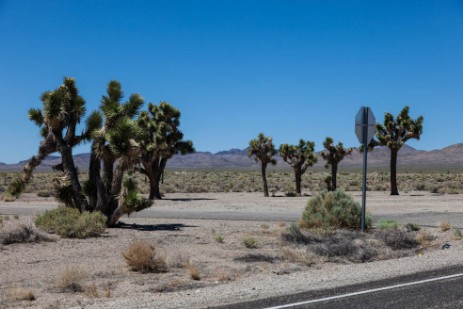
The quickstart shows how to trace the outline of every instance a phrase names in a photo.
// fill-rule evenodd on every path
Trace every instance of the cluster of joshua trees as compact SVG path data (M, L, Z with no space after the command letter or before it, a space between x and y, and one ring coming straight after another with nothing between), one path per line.
M384 122L376 124L376 132L375 137L366 148L368 152L379 146L387 146L390 150L390 175L391 195L398 195L397 180L397 158L400 148L410 139L415 139L419 140L423 130L423 115L414 120L409 115L409 107L405 106L395 119L391 113L385 113ZM301 179L306 170L317 162L317 157L314 151L315 142L305 141L301 138L298 145L294 145L284 144L280 145L279 154L283 159L287 163L293 168L295 177L296 189L296 194L301 194ZM278 153L272 141L272 137L267 137L261 132L257 138L250 141L249 144L248 156L254 158L256 162L261 162L261 168L263 183L263 188L264 196L269 196L266 175L266 169L268 164L275 165L277 161L273 157ZM331 167L331 175L328 184L328 189L334 191L337 187L337 174L338 164L348 155L352 154L352 148L344 148L341 142L336 145L331 137L327 137L323 143L324 149L319 155L326 161L325 168ZM360 150L365 149L362 144Z
M42 138L38 151L25 166L21 175L9 185L8 192L17 198L24 190L37 166L50 154L57 152L61 155L61 163L53 167L60 173L53 180L53 195L66 206L82 211L99 211L106 216L108 226L115 225L122 215L136 212L151 206L153 200L161 198L159 184L162 178L168 160L178 153L183 154L194 152L192 141L183 141L183 134L179 129L181 112L167 102L162 102L157 105L149 102L147 111L139 111L145 100L138 94L132 94L126 102L122 102L123 94L120 83L112 80L108 84L106 94L102 96L99 111L94 111L85 119L86 109L84 100L79 94L73 78L64 78L64 83L54 90L45 92L41 97L42 109L29 109L29 119L39 127ZM387 146L391 151L391 195L398 195L396 176L397 154L404 143L411 138L419 139L422 132L423 116L414 120L409 117L409 107L405 106L395 119L389 112L385 114L384 124L376 124L376 138L366 148L370 150L377 146ZM301 139L297 145L283 144L279 147L279 154L294 170L297 194L301 194L301 179L306 170L318 161L314 149L315 143ZM277 152L271 138L261 133L256 139L251 140L248 155L261 163L264 196L268 196L266 173L267 166L276 164L274 157ZM323 144L324 148L320 156L326 161L325 167L331 167L330 190L336 190L336 177L338 164L352 152L351 148L344 148L342 142L335 145L332 138L327 137ZM73 147L85 142L91 142L91 149L88 180L80 182L72 154ZM133 176L133 172L140 172L146 176L150 184L150 192L148 198L143 197L137 189L137 184ZM86 125L82 133L77 133L77 125L85 120Z
M192 141L183 141L183 135L179 128L180 111L166 102L162 102L157 105L149 103L147 111L139 111L145 100L138 94L132 94L126 102L122 102L123 94L120 83L116 81L109 81L107 88L107 93L102 96L100 110L92 112L85 121L87 125L81 134L76 133L77 125L83 121L86 112L85 101L79 94L73 78L65 78L63 84L53 91L45 92L41 98L43 109L29 109L29 118L39 127L42 138L38 151L24 167L22 175L12 182L8 189L11 195L18 197L30 181L35 168L50 154L57 152L61 155L61 163L53 167L61 173L53 179L53 192L55 197L68 207L76 208L82 211L100 211L106 216L108 226L115 225L121 216L147 208L152 205L152 200L161 198L159 186L167 161L176 153L186 154L194 151ZM72 149L83 142L92 142L88 180L82 183L78 177L78 172L73 160ZM148 199L144 198L137 189L137 184L132 175L137 170L148 177L150 185L150 193Z

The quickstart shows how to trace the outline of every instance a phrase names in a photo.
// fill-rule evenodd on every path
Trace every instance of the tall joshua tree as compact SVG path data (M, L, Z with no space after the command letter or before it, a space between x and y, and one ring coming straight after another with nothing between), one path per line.
M419 140L423 131L423 115L414 120L409 115L409 106L405 106L395 119L390 113L385 113L384 124L376 123L376 138L378 139L372 142L369 147L381 145L379 146L387 146L390 150L391 155L390 160L390 173L391 195L399 195L397 187L397 159L398 153L402 146L410 139L415 139Z
M149 199L162 199L159 185L162 179L167 162L170 158L179 153L183 155L194 152L193 142L183 140L183 133L179 130L180 120L180 111L166 102L161 102L159 105L149 104L148 110L141 113L138 119L138 124L143 133L139 139L141 152L140 162L142 166L137 169L148 178L150 183L150 190Z
M331 137L327 137L324 142L323 145L325 149L321 153L322 158L326 161L325 168L331 167L331 183L330 190L335 191L337 187L337 171L339 162L343 160L346 155L350 155L352 152L352 148L344 148L342 143L340 142L336 145L334 145L334 141Z
M62 162L54 168L62 172L61 176L53 178L54 196L68 207L76 208L80 210L100 211L108 217L107 225L114 225L123 214L128 214L150 206L151 202L147 201L140 196L136 190L136 183L129 177L124 180L124 175L138 159L139 153L139 147L135 140L140 135L140 130L132 118L136 115L143 101L139 95L132 95L127 103L121 104L122 93L119 82L113 81L108 84L108 96L103 96L101 108L104 115L104 125L102 115L98 112L93 112L86 121L86 128L81 135L76 135L76 126L82 119L85 113L85 102L78 94L74 79L65 77L63 84L56 90L47 92L42 95L43 109L29 109L29 118L40 127L43 139L40 145L38 153L25 166L22 176L10 185L9 192L15 196L19 196L31 178L34 170L44 158L55 152L60 152ZM72 155L72 148L82 142L93 140L89 173L89 180L81 187ZM101 162L103 162L103 176L100 175L101 169Z
M114 225L123 214L141 210L151 206L150 202L140 196L136 190L136 183L132 178L124 179L124 175L138 163L141 150L137 140L142 136L142 130L134 119L139 113L139 109L145 103L139 94L132 94L127 102L122 103L123 94L120 83L116 81L109 81L107 89L107 94L102 97L100 108L102 114L95 112L90 118L89 122L95 123L96 128L97 118L105 120L98 129L94 129L91 133L93 139L89 175L89 181L86 187L89 198L94 204L93 209L98 210L107 216L109 225Z
M30 180L35 169L47 156L58 151L61 155L62 163L54 167L61 171L69 189L67 196L67 201L69 206L83 211L88 207L88 203L82 193L82 189L78 179L77 169L75 167L72 155L72 149L88 138L88 133L94 129L90 125L82 135L76 135L76 128L84 116L86 111L84 99L79 95L73 78L66 77L63 84L53 91L47 91L40 97L43 105L43 109L30 109L28 113L29 119L35 123L40 129L40 132L43 139L40 143L37 155L33 156L29 162L24 167L22 176L14 181L10 186L8 191L15 196L19 196L22 192Z
M248 156L254 158L256 162L261 162L261 171L263 182L263 188L264 196L267 197L269 196L268 187L266 176L266 169L268 164L276 165L277 161L272 157L276 154L276 150L271 137L265 137L263 133L259 133L257 139L250 140L249 145Z
M298 145L282 144L279 149L280 156L293 168L295 176L296 188L296 193L301 195L301 185L302 175L306 172L307 168L313 166L317 162L317 158L314 151L315 142L305 141L301 138Z

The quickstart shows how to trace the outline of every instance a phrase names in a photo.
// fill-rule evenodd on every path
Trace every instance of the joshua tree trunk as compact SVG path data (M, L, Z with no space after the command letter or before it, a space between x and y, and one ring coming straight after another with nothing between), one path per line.
M263 188L264 196L267 197L269 196L267 181L266 176L266 164L261 164L261 170L263 182Z
M302 174L298 166L294 169L295 173L296 191L297 194L300 195L301 195L301 182Z
M75 167L72 155L72 148L64 146L60 150L62 158L63 169L68 176L71 182L72 190L72 198L74 206L82 212L88 208L87 200L83 195L81 186L79 181L76 167Z
M337 189L337 168L338 168L337 164L333 163L331 166L331 190L334 191Z
M159 185L161 181L167 163L167 159L161 158L163 159L156 160L150 164L145 166L145 173L150 183L150 190L149 199L162 199Z
M89 179L92 185L92 192L88 194L89 200L90 210L99 211L103 213L107 213L108 209L107 202L109 198L101 178L101 161L96 155L94 151L91 152L89 167Z
M391 191L391 195L399 195L399 193L397 187L397 163L398 149L391 148L391 154L390 169L391 173L390 177Z

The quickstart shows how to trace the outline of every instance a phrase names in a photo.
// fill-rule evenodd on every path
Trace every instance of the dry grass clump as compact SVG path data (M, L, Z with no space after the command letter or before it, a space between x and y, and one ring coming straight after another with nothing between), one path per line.
M78 266L70 266L65 268L63 272L59 274L59 275L56 279L55 284L59 291L64 292L77 293L84 292L83 282L87 275L85 271L82 267Z
M23 224L16 226L6 229L6 228L0 231L0 244L7 245L15 243L35 243L43 241L55 241L55 238L40 232L31 225Z
M437 237L429 232L429 231L423 229L419 231L418 231L415 237L416 242L421 246L423 247L427 247L431 246L433 241L437 239Z
M157 255L154 246L140 241L136 241L131 243L127 249L122 254L126 261L133 271L137 271L142 273L155 272L153 273L166 272L167 270L167 265L164 256Z
M284 261L295 263L299 263L309 267L317 263L318 262L320 262L320 258L318 257L314 254L305 249L298 249L284 248L282 257Z
M191 279L198 281L201 280L201 277L199 269L197 266L191 263L188 263L186 266L186 268Z
M441 223L440 221L439 227L442 232L445 232L451 229L452 227L450 223L446 221L442 221Z
M172 249L167 257L167 261L168 267L173 268L183 268L187 266L185 265L189 265L190 259L189 255L184 253L184 252L177 249Z
M7 298L11 301L34 301L36 298L34 294L31 290L19 287L15 287L7 291Z

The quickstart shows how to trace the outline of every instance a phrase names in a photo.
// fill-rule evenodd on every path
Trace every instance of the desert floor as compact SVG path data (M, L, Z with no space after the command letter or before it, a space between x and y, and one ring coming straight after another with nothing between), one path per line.
M387 193L368 192L367 209L376 218L392 218L409 223L408 218L416 220L437 238L431 245L411 256L398 259L377 261L366 263L337 263L318 257L310 257L303 262L288 257L302 248L283 241L280 234L301 215L309 196L264 198L258 193L171 194L151 208L129 218L123 218L120 228L109 229L102 237L85 239L56 239L41 242L0 245L0 307L61 308L200 308L309 290L340 286L452 265L461 265L462 241L453 238L452 229L443 233L438 227L440 221L447 221L455 227L462 227L461 214L463 206L463 195L404 194L391 198ZM14 229L21 225L33 225L33 214L57 206L53 200L37 198L31 193L14 202L0 201L0 214L9 218L3 220L2 232ZM142 241L154 245L158 254L167 262L168 272L142 274L130 270L122 254L133 241ZM248 248L242 243L249 238L255 239L256 248ZM73 282L72 288L62 289L66 280ZM446 242L452 243L450 249L442 250L441 245ZM360 201L360 192L353 192L354 198ZM31 293L36 300L23 300ZM191 278L195 271L199 278Z

